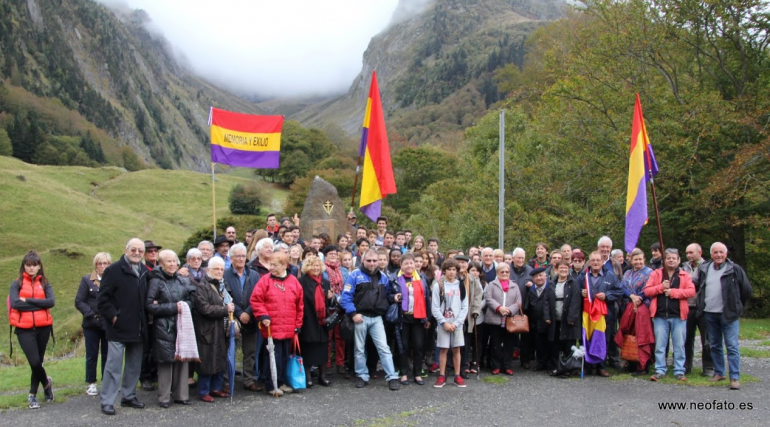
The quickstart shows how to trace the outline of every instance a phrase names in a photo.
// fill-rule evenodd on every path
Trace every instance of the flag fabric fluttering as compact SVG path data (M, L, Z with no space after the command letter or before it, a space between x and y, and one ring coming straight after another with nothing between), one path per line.
M279 168L282 125L284 120L283 116L268 116L252 115L232 112L211 107L209 119L212 162L238 167L261 168L274 169Z
M584 298L582 324L582 337L585 350L585 363L594 364L603 362L605 360L607 347L606 342L606 323L605 316L608 314L606 302L602 300L594 299L592 296L589 275L591 274L588 270L585 274L585 287L588 295Z
M389 194L396 194L396 188L391 159L380 95L375 72L373 72L369 95L365 113L359 154L364 160L361 183L360 210L374 222L381 214L382 200Z
M658 172L658 166L649 140L644 121L639 95L637 93L633 117L627 195L625 233L625 248L627 253L632 252L636 245L642 228L648 221L647 192L647 184Z

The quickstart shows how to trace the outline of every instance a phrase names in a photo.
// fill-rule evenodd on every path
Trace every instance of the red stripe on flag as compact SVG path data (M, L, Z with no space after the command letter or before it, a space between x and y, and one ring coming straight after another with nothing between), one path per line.
M368 134L367 149L370 155L382 196L396 193L396 184L394 178L390 152L379 90L375 72L373 71L369 97L372 101Z
M212 108L212 113L211 124L227 129L247 133L281 133L282 125L284 120L283 116L262 116L238 113L220 109Z

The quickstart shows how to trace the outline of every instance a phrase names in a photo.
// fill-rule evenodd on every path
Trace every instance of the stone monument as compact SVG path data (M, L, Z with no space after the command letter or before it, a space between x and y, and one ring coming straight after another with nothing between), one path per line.
M310 187L300 219L301 237L309 243L310 237L322 233L326 233L332 238L332 244L336 244L337 235L344 233L349 230L346 207L341 200L335 187L316 175Z

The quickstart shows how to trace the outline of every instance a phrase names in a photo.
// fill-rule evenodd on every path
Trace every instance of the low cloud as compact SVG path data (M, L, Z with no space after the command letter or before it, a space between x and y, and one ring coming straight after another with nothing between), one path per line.
M264 97L279 96L322 95L345 92L361 68L362 56L372 37L388 26L399 0L287 0L283 1L227 0L212 1L176 0L98 0L108 6L146 10L151 20L151 30L162 34L186 60L196 73L234 92ZM402 0L402 3L424 3L429 0Z

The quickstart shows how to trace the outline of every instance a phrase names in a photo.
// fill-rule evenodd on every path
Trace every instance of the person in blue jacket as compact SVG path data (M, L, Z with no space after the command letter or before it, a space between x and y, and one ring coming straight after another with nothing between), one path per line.
M365 345L367 335L370 335L375 345L389 384L389 389L394 391L400 389L400 384L394 366L391 352L387 342L383 320L383 316L391 303L397 303L401 301L401 292L388 296L389 284L388 277L377 269L377 252L371 249L364 253L362 264L360 268L351 272L344 284L340 302L341 306L354 323L354 347L356 379L355 386L361 388L368 384L369 374L366 364Z

